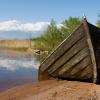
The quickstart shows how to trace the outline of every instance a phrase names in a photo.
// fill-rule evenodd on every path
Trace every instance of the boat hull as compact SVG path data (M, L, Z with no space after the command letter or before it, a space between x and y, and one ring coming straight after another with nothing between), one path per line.
M98 71L97 67L99 60L98 62L96 61L100 58L98 57L97 59L97 52L96 54L97 49L96 49L98 45L94 46L95 42L94 36L91 36L91 33L88 32L91 32L89 26L90 24L85 20L73 33L58 46L57 49L53 50L55 51L49 55L41 64L39 68L39 80L45 80L53 78L58 79L76 80L92 82L96 83L98 79L97 74L98 76ZM93 25L92 27L94 27ZM100 52L99 53L100 55Z

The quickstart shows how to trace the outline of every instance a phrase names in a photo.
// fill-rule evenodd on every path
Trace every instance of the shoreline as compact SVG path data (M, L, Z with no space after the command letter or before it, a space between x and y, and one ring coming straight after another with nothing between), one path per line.
M8 56L19 57L24 56L22 57L27 56L34 56L32 55L44 56L44 57L48 56L48 53L44 51L39 51L38 49L39 53L38 54L37 50L28 49L27 51L23 51L13 50L0 50L0 54L3 54Z
M13 56L17 57L24 56L29 56L34 55L34 52L30 51L23 51L11 50L0 50L0 54L3 54L9 56Z
M3 100L99 100L100 98L100 86L92 83L88 83L75 81L55 80L49 80L45 81L39 82L27 84L25 85L17 86L8 90L4 92L0 93L0 99Z

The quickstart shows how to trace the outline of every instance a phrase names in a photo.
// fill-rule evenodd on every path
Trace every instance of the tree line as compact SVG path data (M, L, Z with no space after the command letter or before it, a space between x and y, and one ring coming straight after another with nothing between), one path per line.
M34 40L34 45L35 49L37 49L41 51L48 51L50 54L65 38L67 38L81 23L82 21L83 20L77 17L69 17L69 18L63 21L61 26L59 28L56 23L53 19L52 19L50 23L50 26L49 24L47 28L44 32L44 34ZM98 20L97 23L96 23L99 28L100 26L100 20Z

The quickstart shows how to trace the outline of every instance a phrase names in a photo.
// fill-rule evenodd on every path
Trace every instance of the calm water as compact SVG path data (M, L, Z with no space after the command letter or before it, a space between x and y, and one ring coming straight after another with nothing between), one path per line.
M39 80L37 80L38 74L38 68L40 62L38 57L37 59L37 57L33 55L34 56L22 57L15 57L9 56L2 54L0 54L0 92L8 89L9 88L13 87L17 85L26 84L31 82L35 82Z

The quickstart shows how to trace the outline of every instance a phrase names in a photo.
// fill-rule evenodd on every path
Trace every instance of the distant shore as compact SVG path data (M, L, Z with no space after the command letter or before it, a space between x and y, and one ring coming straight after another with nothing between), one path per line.
M2 54L10 56L29 56L34 54L34 52L26 51L22 51L10 50L0 50L0 54Z
M19 56L17 57L22 56L27 56L38 55L43 56L41 55L46 56L48 55L48 52L46 51L42 51L30 49L25 50L27 51L14 50L10 50L12 49L8 50L4 49L5 50L1 49L0 50L0 54L2 54L10 56L17 56L15 57Z

